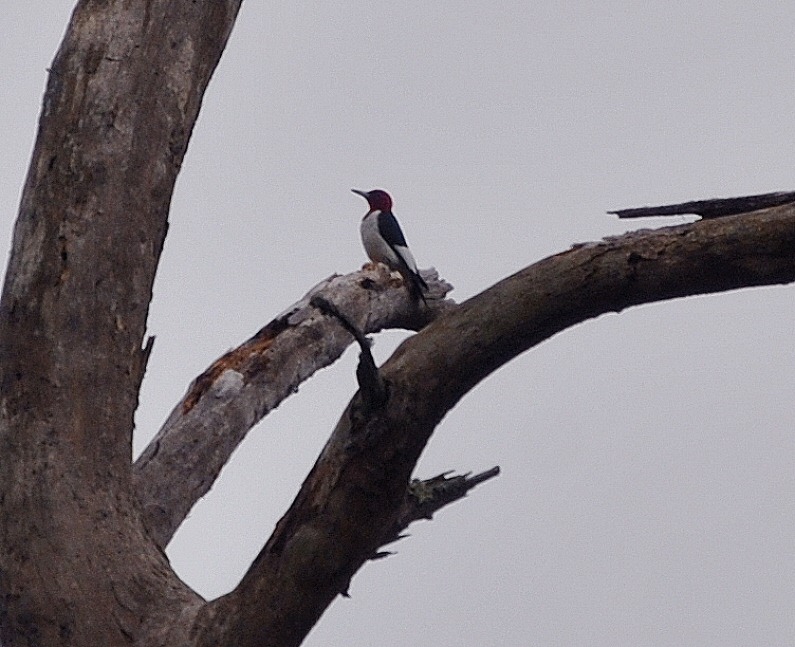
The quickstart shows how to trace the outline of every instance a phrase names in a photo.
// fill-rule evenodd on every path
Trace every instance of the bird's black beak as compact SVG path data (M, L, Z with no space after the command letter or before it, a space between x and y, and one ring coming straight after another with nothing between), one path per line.
M351 191L365 198L366 199L368 199L368 196L366 191L364 191L356 189L351 189Z

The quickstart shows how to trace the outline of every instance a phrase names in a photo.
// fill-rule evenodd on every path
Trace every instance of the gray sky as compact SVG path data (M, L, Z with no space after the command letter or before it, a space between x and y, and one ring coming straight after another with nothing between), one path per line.
M357 229L366 204L348 189L387 188L420 267L436 266L461 300L548 254L627 229L686 221L620 223L603 213L609 208L793 189L795 6L790 2L459 2L244 3L235 33L208 92L177 188L149 326L157 340L144 386L136 450L150 438L195 375L227 348L239 344L323 277L356 269L365 261ZM417 476L502 466L502 475L430 521L414 525L395 556L364 568L353 580L350 600L336 600L305 645L568 646L795 645L795 485L793 288L766 288L642 307L579 325L526 354L478 387L439 427L418 467ZM168 551L175 569L200 593L210 598L232 589L284 512L354 389L354 350L317 376L252 432L208 497L197 506ZM9 3L0 17L0 82L2 244L6 247L33 140L45 75L70 12L72 2ZM376 338L376 356L383 361L402 334L389 332Z

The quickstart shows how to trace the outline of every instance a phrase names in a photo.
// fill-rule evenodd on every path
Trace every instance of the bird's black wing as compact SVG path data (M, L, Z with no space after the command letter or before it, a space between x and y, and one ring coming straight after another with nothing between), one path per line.
M428 286L418 272L415 259L409 249L399 224L393 214L389 211L380 213L378 221L379 232L382 237L393 250L401 265L400 271L406 281L409 292L413 299L422 301L427 304L423 291L428 290Z
M400 246L405 248L407 245L405 238L397 220L391 211L382 211L378 219L379 232L384 240L392 247Z

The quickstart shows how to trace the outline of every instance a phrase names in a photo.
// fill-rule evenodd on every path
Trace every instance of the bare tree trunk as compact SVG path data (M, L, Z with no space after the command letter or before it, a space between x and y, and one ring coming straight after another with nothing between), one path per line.
M344 593L353 574L413 520L430 514L496 473L408 484L419 454L441 418L480 380L526 349L580 321L637 304L684 296L795 280L795 208L793 204L581 245L532 265L459 306L443 298L450 287L429 273L430 309L418 311L381 268L329 279L235 350L223 356L194 381L166 424L135 466L130 463L133 415L150 345L144 345L145 324L155 271L166 231L171 194L204 91L231 31L240 1L193 2L86 0L79 3L50 73L38 137L22 199L0 310L0 637L4 647L72 645L298 645L337 594ZM235 591L206 603L175 576L161 551L198 498L205 493L248 430L317 369L334 361L356 337L394 325L420 329L378 371L369 362L359 374L361 383L295 500Z
M239 0L193 3L84 0L78 4L49 76L36 143L21 202L0 313L0 351L2 359L2 417L0 421L0 539L2 638L4 645L123 645L197 606L201 600L174 575L161 552L145 533L132 495L130 466L133 417L146 359L142 346L151 289L166 230L170 198L206 86L224 47L240 4Z

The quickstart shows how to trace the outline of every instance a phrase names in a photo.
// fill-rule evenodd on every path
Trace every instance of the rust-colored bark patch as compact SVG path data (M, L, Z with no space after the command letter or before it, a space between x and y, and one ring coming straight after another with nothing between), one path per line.
M183 401L182 406L183 415L187 414L198 402L214 383L219 376L229 369L235 370L248 377L264 369L267 365L267 361L264 357L264 353L269 349L278 335L289 326L286 318L273 320L240 346L229 351L213 362L195 381L191 389ZM256 370L251 369L255 366Z

